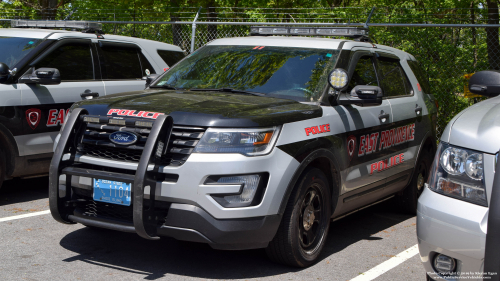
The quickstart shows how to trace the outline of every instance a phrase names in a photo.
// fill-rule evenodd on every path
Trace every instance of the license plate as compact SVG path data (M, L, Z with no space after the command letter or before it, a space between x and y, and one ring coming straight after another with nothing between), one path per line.
M94 201L98 201L103 202L115 204L129 206L131 205L131 183L125 183L116 181L99 179L93 179L93 197Z

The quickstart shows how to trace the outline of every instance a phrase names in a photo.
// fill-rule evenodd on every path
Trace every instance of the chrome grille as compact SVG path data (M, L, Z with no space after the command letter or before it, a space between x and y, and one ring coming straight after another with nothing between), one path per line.
M128 125L126 126L120 126L98 123L88 123L78 148L79 155L82 155L112 160L138 163L142 154L145 144L150 133L150 129L139 128ZM206 130L205 128L185 126L174 126L171 135L167 153L162 156L161 165L180 166L187 160ZM132 132L138 135L138 140L135 144L126 146L114 144L109 139L109 135L117 131L123 131Z

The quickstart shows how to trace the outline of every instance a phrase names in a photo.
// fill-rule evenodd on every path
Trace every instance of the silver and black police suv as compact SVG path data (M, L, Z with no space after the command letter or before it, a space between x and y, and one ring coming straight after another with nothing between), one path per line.
M67 111L74 102L127 91L144 89L145 81L141 78L161 73L183 57L184 53L179 47L163 43L128 37L102 34L100 24L75 21L36 21L14 20L11 28L0 28L0 187L5 179L16 177L30 177L47 175L53 151L54 140L61 126L67 120ZM83 32L75 31L55 30L61 27L75 29L83 29ZM33 29L32 26L41 26L54 29Z
M293 28L251 27L253 36L215 40L192 54L155 80L147 90L75 103L58 139L50 170L50 207L53 217L61 223L75 223L135 233L150 240L165 236L183 240L206 243L217 249L241 249L264 248L272 260L288 265L304 267L315 262L325 244L330 221L396 195L402 206L414 214L435 150L435 130L436 107L425 77L414 57L396 49L367 42L366 29ZM333 35L350 36L357 40L265 35Z

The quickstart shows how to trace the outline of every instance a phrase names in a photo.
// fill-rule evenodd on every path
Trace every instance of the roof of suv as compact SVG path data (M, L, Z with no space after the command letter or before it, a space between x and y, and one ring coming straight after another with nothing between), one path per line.
M80 31L53 30L51 29L23 28L1 28L0 31L1 36L19 37L23 37L39 39L51 39L56 40L69 37L76 38L97 39L96 35L92 33L84 33ZM179 51L183 51L180 47L166 43L150 40L132 37L123 36L108 34L103 34L104 38L107 40L115 40L125 42L138 42L147 43L148 45L155 44L161 45L161 49L165 49Z
M382 50L386 50L396 54L401 57L408 57L413 58L411 55L401 50L383 45L376 44L351 40L330 38L310 37L275 36L250 36L246 37L238 37L218 39L206 44L209 45L224 45L267 46L288 47L309 48L332 49L337 49L341 42L345 42L341 49L345 49L349 50L355 47L374 48Z

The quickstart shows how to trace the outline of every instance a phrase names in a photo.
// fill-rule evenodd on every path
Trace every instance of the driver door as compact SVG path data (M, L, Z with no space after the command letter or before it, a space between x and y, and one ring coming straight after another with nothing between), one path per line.
M385 184L386 174L383 169L379 170L377 163L386 159L390 154L389 150L384 150L380 143L382 131L390 130L393 118L390 103L384 98L381 105L366 106L350 105L344 105L334 106L340 115L348 116L345 122L347 134L347 147L349 159L348 168L342 172L343 183L341 193L345 195L344 200L345 203L349 202L347 208L365 204L363 200L354 200L362 197L358 194L368 193ZM349 93L356 86L361 85L380 86L379 81L378 74L375 67L376 63L374 56L370 51L366 50L352 52L348 71L350 79L346 92ZM373 165L377 165L375 169Z
M20 84L22 104L25 112L22 126L23 134L16 137L20 152L20 156L45 153L51 153L53 148L53 142L61 126L66 120L67 111L73 103L84 99L81 94L96 93L104 97L104 84L96 74L94 67L94 53L89 40L75 39L65 39L57 43L41 56L31 63L32 69L37 69L42 67L57 68L60 72L62 82L57 85L25 84Z

